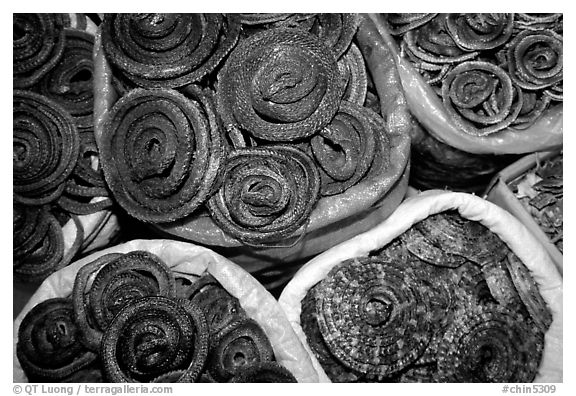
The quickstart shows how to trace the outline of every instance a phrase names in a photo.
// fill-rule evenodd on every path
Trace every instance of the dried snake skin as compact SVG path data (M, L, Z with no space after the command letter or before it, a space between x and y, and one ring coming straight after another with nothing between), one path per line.
M29 88L41 79L49 70L53 68L63 55L65 39L64 32L64 22L59 14L24 14L14 13L13 18L13 89Z
M73 309L71 300L66 298L55 298L46 300L33 307L24 318L18 330L18 341L16 347L16 354L21 365L31 382L52 382L61 381L94 362L97 358L96 354L86 349L79 340L79 332L73 320Z
M189 215L202 205L216 187L224 154L220 130L209 93L191 85L186 91L187 96L171 89L134 89L120 99L111 110L103 132L100 156L106 180L115 199L130 215L142 221L158 223L173 221Z
M492 63L481 61L469 61L455 66L446 76L442 84L442 97L445 109L459 127L471 135L482 136L494 133L510 125L517 117L522 107L522 91L513 84L509 75L502 69Z
M235 15L213 14L106 14L102 24L102 41L106 56L114 67L120 70L123 75L138 86L148 88L176 88L199 82L216 68L237 42L240 30L239 20Z
M531 381L539 365L543 344L543 335L552 321L552 317L527 269L501 240L483 226L462 218L455 210L433 215L423 229L434 241L444 243L447 251L456 244L456 251L474 253L476 261L458 255L463 261L459 266L440 266L417 257L410 250L412 241L402 235L369 256L347 260L333 268L323 280L311 288L301 302L300 323L308 345L332 382L488 382ZM398 294L412 289L418 300L414 303L422 316L406 316L392 323L390 339L396 331L402 335L394 348L404 348L411 339L413 344L420 342L411 355L408 351L396 351L396 356L406 359L377 372L367 361L371 359L382 365L385 360L381 352L388 340L382 340L375 329L377 325L385 326L392 318L391 298L384 299L382 280L395 285L393 291ZM475 251L471 246L462 248L470 234L477 244L486 244ZM448 254L422 238L441 255ZM517 361L509 362L504 354L513 354ZM478 339L467 335L471 331L479 331ZM371 296L368 292L359 297L364 290L376 290ZM410 308L410 303L398 304L406 310ZM489 245L495 250L487 255ZM416 229L417 223L404 234ZM416 331L415 339L409 329ZM526 338L522 331L530 332ZM440 231L447 226L448 232Z
M508 249L504 242L481 223L464 218L457 211L445 211L428 217L412 226L416 229L425 237L428 242L450 254L461 256L479 265L483 265L490 262L502 260L508 251Z
M340 383L349 382L356 382L365 375L344 365L333 355L324 341L318 325L318 315L316 309L316 293L318 284L309 289L301 304L301 308L300 323L308 344L323 369L332 382Z
M247 318L243 318L229 325L221 331L214 341L215 346L211 351L207 366L210 374L214 379L220 382L227 381L231 379L247 366L255 363L272 361L274 357L274 353L271 345L266 335L258 323L252 319Z
M518 313L523 308L523 304L517 292L505 263L505 259L501 261L496 261L486 265L481 268L483 275L492 295L499 305L507 308Z
M326 344L334 356L346 366L363 373L369 378L381 379L402 369L417 359L423 352L430 339L430 313L428 304L421 293L413 274L401 270L395 265L381 262L375 258L358 258L345 261L331 270L327 277L321 283L317 292L316 307L320 331Z
M446 333L438 351L438 361L439 381L446 382L532 382L538 369L544 343L543 334L522 316L500 306L485 306L459 314Z
M228 234L244 243L253 245L277 242L291 236L308 221L311 212L319 198L320 180L319 174L311 158L299 149L286 145L272 145L234 150L227 157L222 185L218 191L207 203L213 220Z
M419 259L431 264L444 267L456 268L464 264L466 260L464 257L444 251L442 248L432 244L422 232L415 227L412 227L400 236L402 241L406 246L409 252Z
M237 373L229 382L234 383L296 383L297 381L290 371L289 371L283 366L275 362L260 362L252 365L248 365L241 369Z
M50 274L61 268L69 263L71 259L71 254L75 254L78 248L78 236L82 239L82 235L78 234L68 255L64 260L64 240L60 224L56 218L45 209L41 209L36 229L34 234L30 235L26 245L17 245L17 240L13 246L18 250L13 251L13 260L14 266L13 271L15 278L27 282L38 282L44 279ZM75 222L81 234L81 226L76 218L73 218ZM18 208L13 215L18 217L21 212ZM28 208L22 209L27 212Z
M470 51L493 49L502 45L509 40L512 35L513 25L513 14L457 14L453 13L448 15L446 22L447 28L457 45Z
M175 282L172 274L168 267L157 256L144 251L135 251L125 254L107 254L81 268L75 280L73 291L73 297L75 320L82 332L82 339L86 346L93 350L98 350L104 333L120 310L134 300L147 296L156 296L175 297ZM87 291L89 280L91 284Z
M37 89L41 94L58 103L69 112L79 129L93 127L93 66L92 55L94 43L93 35L77 29L65 29L65 46L62 58L38 83Z
M205 364L208 352L208 328L202 311L187 300L166 298L161 296L149 296L137 299L128 304L116 315L104 334L101 345L101 355L107 380L113 382L150 382L156 380L165 381L169 379L175 382L194 382L199 376Z
M256 138L271 141L291 141L313 135L328 123L336 113L343 90L335 55L322 41L312 34L300 29L279 28L259 32L239 42L228 58L218 76L218 84L217 95L218 109L227 132L233 134L244 131Z
M328 196L341 193L357 183L367 173L374 158L377 147L375 135L385 133L380 129L372 128L367 111L361 106L342 101L338 112L328 125L312 138L310 143L314 159L318 163L322 182L321 189L321 195Z
M342 100L348 102L354 103L363 106L366 100L368 85L368 77L365 62L362 53L356 44L353 41L346 52L338 60L338 64L341 75L343 79L345 88Z
M392 33L396 35L403 56L408 59L429 85L442 99L446 110L454 122L463 132L476 136L490 135L509 128L521 131L533 125L551 105L563 100L563 53L562 49L563 19L562 14L458 14L438 14L428 20L430 14L385 14Z
M98 212L113 206L113 202L110 197L110 193L106 185L102 168L99 159L99 151L95 139L94 133L92 129L79 129L80 142L79 157L75 167L71 175L66 181L66 185L62 194L57 201L58 206L67 212L79 215L85 215ZM104 198L97 201L93 200L96 196ZM97 166L92 166L95 161Z
M229 294L212 275L206 273L188 287L185 292L185 297L202 310L206 318L209 329L210 336L213 337L220 333L223 329L233 322L247 316L238 299Z
M410 30L414 29L428 22L438 15L435 13L391 13L387 15L387 21L390 26L390 30L391 34L395 35L399 35L405 33Z
M520 33L511 41L507 54L508 67L511 79L519 86L526 90L532 91L550 87L562 81L563 81L563 37L551 30L543 30L541 31L524 31Z
M60 196L65 186L64 182L72 172L77 161L79 153L79 137L78 132L70 115L60 105L41 95L32 92L15 90L13 94L13 181L14 199L18 202L28 205L41 205L52 202Z
M545 302L539 292L538 287L528 269L519 259L514 253L510 252L505 261L506 267L510 273L512 280L520 298L524 304L531 318L538 328L543 332L547 331L551 324L553 319L552 315Z

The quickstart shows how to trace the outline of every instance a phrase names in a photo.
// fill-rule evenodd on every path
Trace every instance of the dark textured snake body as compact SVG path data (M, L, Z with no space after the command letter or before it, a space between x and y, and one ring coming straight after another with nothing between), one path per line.
M246 313L239 303L238 299L229 294L211 274L204 274L185 291L185 297L198 307L201 308L205 315L211 337L215 336L231 323L245 317Z
M102 39L107 58L125 77L140 87L173 88L180 87L199 82L215 69L237 42L240 30L240 24L237 16L218 14L111 14L105 16L102 25Z
M16 346L16 354L22 367L31 382L54 382L61 381L94 362L97 358L96 354L86 349L79 340L79 332L73 320L73 310L71 300L66 298L56 298L43 301L30 310L21 322L18 332L18 342Z
M148 382L155 381L194 382L199 376L205 364L208 352L208 330L206 321L200 309L186 300L175 300L160 296L151 296L138 299L127 305L116 316L104 334L101 345L101 355L107 380L114 382Z
M457 315L450 329L448 329L439 348L438 357L439 382L532 382L536 374L543 349L543 334L518 314L498 306L482 307Z
M311 147L315 160L319 165L320 173L322 181L321 194L325 196L339 194L358 182L368 171L373 160L378 147L376 134L384 134L382 129L372 128L369 117L363 107L348 102L342 101L338 112L330 123L311 139Z
M394 264L383 263L373 258L359 258L343 262L332 270L320 286L317 293L316 308L318 315L318 322L323 338L333 355L346 366L365 374L369 378L382 379L402 369L417 359L423 352L430 339L430 321L429 306L420 291L412 274L401 270Z
M502 69L492 63L481 61L469 61L456 66L448 73L442 84L442 97L445 109L459 127L470 134L478 136L485 136L499 131L512 124L520 112L523 104L522 91L513 85L509 75Z
M14 200L27 205L41 205L52 202L60 196L65 186L64 182L72 172L79 156L79 137L78 132L70 115L58 104L43 96L32 92L24 91L13 91L13 178Z
M52 69L63 55L65 39L64 30L64 22L59 14L22 14L14 13L13 18L13 88L18 89L29 88L39 81L48 71Z
M237 372L237 374L228 382L235 383L296 383L297 381L291 372L289 371L283 366L275 362L263 362L251 365L250 365Z
M236 150L230 153L227 159L222 185L218 192L209 200L208 205L212 218L225 232L243 242L255 245L280 241L291 236L307 222L313 208L319 197L320 179L318 172L311 158L299 149L285 145L271 145Z
M134 251L124 255L114 254L105 255L92 262L80 269L76 278L73 291L73 297L76 321L82 332L82 338L87 347L94 350L99 348L103 334L119 311L134 300L146 296L156 296L175 297L175 287L173 275L165 264L156 256L144 251ZM91 280L91 286L87 291L88 281Z
M257 33L240 42L229 56L218 78L219 83L217 92L218 108L226 129L230 134L242 130L257 138L269 141L290 141L310 136L318 131L330 121L336 112L343 90L335 56L329 48L314 35L300 29L278 28Z
M94 41L92 34L76 29L65 29L65 46L62 58L51 71L46 74L38 84L38 91L45 96L58 103L72 115L78 129L93 128L93 68L92 56Z
M206 201L216 186L223 157L221 134L209 93L191 85L186 91L187 96L170 89L134 89L121 98L114 106L105 125L102 138L101 157L105 178L116 200L129 214L142 221L159 223L177 220L190 214Z
M228 381L242 371L245 367L256 363L272 361L274 356L272 347L266 335L258 323L253 320L248 318L244 318L232 323L222 330L215 340L208 363L208 371L213 378L218 381Z

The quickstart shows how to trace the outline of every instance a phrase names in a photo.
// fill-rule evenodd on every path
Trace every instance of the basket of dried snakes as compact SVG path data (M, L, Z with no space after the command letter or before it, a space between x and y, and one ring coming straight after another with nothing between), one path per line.
M510 212L517 218L531 231L547 250L559 271L563 274L563 151L549 151L530 154L522 158L498 173L485 192L485 198Z
M377 26L383 42L393 53L409 108L424 130L413 128L411 184L420 189L443 188L459 191L482 193L494 175L524 154L557 149L562 145L563 89L563 14L463 14L370 14Z
M99 79L96 138L102 151L105 176L116 200L127 213L164 234L209 246L243 266L269 287L286 281L296 269L295 263L368 229L388 216L403 198L407 186L410 118L391 57L384 48L372 48L373 25L356 14L157 14L135 15L114 14L104 16L96 58ZM123 83L115 85L110 80L116 75ZM380 85L377 94L373 85Z
M314 365L323 381L352 382L562 382L562 279L545 250L528 230L512 215L490 202L466 193L431 190L406 199L389 218L376 227L332 248L305 264L284 289L279 301L295 330L314 357Z
M22 282L40 282L51 273L68 264L78 255L108 244L118 230L118 224L99 164L99 155L94 138L93 101L93 70L92 55L96 25L83 14L13 14L13 86L13 223L14 247L13 252L14 278Z
M292 329L277 301L245 270L210 250L189 243L165 240L134 240L88 256L55 273L44 282L14 322L14 382L57 382L314 382L318 380L309 355Z

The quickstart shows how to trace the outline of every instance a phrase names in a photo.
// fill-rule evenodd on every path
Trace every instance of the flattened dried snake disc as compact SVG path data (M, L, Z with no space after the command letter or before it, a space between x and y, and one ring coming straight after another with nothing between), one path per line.
M130 80L142 87L170 88L181 87L199 81L214 70L237 42L240 30L240 24L237 16L218 14L112 14L105 16L102 25L102 41L107 58Z
M160 296L148 296L133 301L121 310L107 329L101 342L101 355L107 380L111 382L150 382L162 376L177 370L182 370L179 378L171 378L177 382L194 382L199 376L207 359L208 347L208 328L201 310L188 301L181 299L171 299Z
M170 298L175 298L175 283L173 275L168 266L155 255L145 251L133 251L123 255L102 267L95 277L90 290L89 298L91 315L99 329L104 331L121 309L135 299L148 296L164 296Z
M59 104L71 114L78 128L89 128L93 126L93 65L92 56L94 41L92 34L76 29L64 29L66 41L63 56L56 66L39 82L38 87L39 92Z
M494 261L498 261L504 258L509 250L502 240L481 223L464 218L456 211L447 211L432 215L414 225L414 227L420 231L429 242L448 253L461 256L479 265L483 265Z
M324 341L317 322L316 305L311 288L302 301L302 309L300 317L300 322L308 344L326 374L332 382L339 383L356 382L364 375L355 371L344 365L332 355Z
M344 365L332 355L324 341L318 325L317 318L315 292L318 285L314 285L307 293L301 303L300 323L308 344L323 369L332 382L338 383L357 382L362 376L362 374Z
M435 245L419 230L414 225L400 236L401 239L410 253L419 259L431 264L444 267L457 268L466 262L465 258L445 251L441 248Z
M329 124L311 139L311 147L315 160L319 165L322 183L321 188L321 195L327 196L341 193L360 181L367 172L374 158L376 145L374 135L378 132L373 129L363 107L358 105L342 101L338 112Z
M380 262L376 259L367 257L345 261L330 271L327 277L323 280L317 293L317 301L318 323L325 342L334 356L345 365L365 374L370 378L383 378L404 368L415 361L423 352L430 339L430 314L428 305L419 290L416 279L396 266Z
M241 368L237 373L229 382L234 383L296 383L297 381L293 374L290 371L280 364L275 362L261 362Z
M49 275L69 263L63 261L64 253L64 239L61 226L56 218L49 213L46 213L48 227L40 242L29 252L19 258L17 264L14 268L14 276L25 282L38 282L45 279Z
M410 30L414 29L423 25L427 23L433 19L438 14L434 13L390 13L386 15L386 19L389 25L389 30L392 35L401 35L405 33Z
M534 322L542 332L546 332L550 326L553 320L552 315L545 302L539 292L538 287L531 275L529 270L514 253L510 252L507 257L506 266L509 271L515 287L530 316Z
M299 149L284 145L271 145L236 150L230 153L227 159L223 183L219 191L207 202L212 218L225 232L244 243L257 244L280 241L292 235L308 221L311 212L319 198L320 178L318 171L311 158Z
M494 133L507 127L516 119L523 105L522 91L514 87L508 73L496 65L482 61L470 61L458 65L448 73L442 85L442 98L446 110L456 124L466 133L477 136L484 136Z
M435 64L458 64L476 58L480 52L466 52L457 46L452 37L448 32L446 25L447 14L439 14L429 22L415 29L408 31L403 37L403 41L412 54L423 61Z
M449 32L458 46L470 51L479 50L487 50L496 48L502 45L508 41L512 35L514 14L509 13L507 14L462 14L452 13L447 16L446 24Z
M191 86L187 93L195 95L190 98L170 89L134 89L124 96L114 105L104 126L100 156L106 180L116 200L129 214L141 221L159 223L180 219L194 212L211 194L218 177L223 154L222 140L211 100L206 92Z
M259 32L240 42L231 53L218 77L219 86L217 94L218 108L226 129L229 133L242 128L255 137L270 141L289 141L313 135L328 123L337 112L343 89L335 57L331 50L316 36L300 29L277 28Z
M539 366L543 348L544 340L543 334L521 316L502 307L494 305L487 307L478 307L474 310L458 314L451 327L446 333L438 353L438 366L439 376L442 382L488 382L525 383L532 382Z
M214 379L221 382L227 381L233 377L242 369L248 365L261 362L272 361L274 357L273 349L266 335L258 323L252 319L246 318L231 324L224 329L214 342L215 346L212 351L208 361L208 371Z
M57 14L24 14L14 13L13 18L13 88L18 89L31 87L44 75L53 68L62 56L64 48L65 39L62 21Z
M520 33L512 40L508 49L507 57L509 73L511 78L517 85L526 90L537 90L550 87L562 81L563 81L563 37L560 35L550 30L544 30L542 31L524 31Z
M43 301L31 309L23 319L18 330L18 341L16 347L16 354L24 371L31 381L52 382L61 380L95 361L97 355L84 348L79 339L79 331L73 320L73 308L70 299L64 298L56 298Z
M64 182L71 173L78 159L79 151L79 137L78 132L70 115L58 104L41 95L31 92L14 90L13 95L13 183L14 199L21 203L29 205L42 205L56 200L64 189Z
M104 255L80 268L75 278L72 294L72 301L74 309L74 319L79 330L81 342L89 349L93 351L98 351L103 333L104 329L98 327L98 326L91 315L88 283L93 282L95 276L102 267L122 256L120 253L112 253Z
M362 54L357 45L352 42L346 52L338 60L338 64L343 81L345 82L345 88L342 100L360 105L361 107L363 105L366 99L367 88L368 80L365 62Z

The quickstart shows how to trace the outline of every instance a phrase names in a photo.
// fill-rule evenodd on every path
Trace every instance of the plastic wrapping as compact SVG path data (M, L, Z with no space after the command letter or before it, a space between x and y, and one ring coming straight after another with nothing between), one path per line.
M374 228L332 248L308 262L300 269L284 289L279 299L279 303L284 310L294 329L307 349L312 354L300 325L301 302L310 288L324 278L334 266L347 259L366 255L370 252L386 245L413 225L433 214L452 209L457 209L462 217L481 223L500 237L526 266L530 270L542 296L552 313L553 321L545 335L544 348L542 359L535 382L562 382L563 376L562 356L563 352L563 283L562 278L546 251L528 229L508 212L490 202L471 194L434 190L430 190L411 197L404 201L390 217ZM316 358L312 357L313 363L322 382L330 382Z
M562 275L563 271L563 255L542 230L530 214L516 197L508 185L512 181L535 167L538 163L554 157L558 155L558 151L546 152L534 153L524 157L503 170L496 175L486 190L484 196L488 201L492 202L508 211L521 221L535 236L549 253L556 267Z
M230 294L237 298L249 317L257 321L263 329L272 344L277 361L291 371L299 382L318 382L318 377L312 365L310 357L291 327L279 304L269 292L249 274L239 266L208 249L188 243L168 240L135 240L97 252L66 267L48 277L28 302L15 320L13 327L13 382L26 382L26 377L15 354L19 325L27 312L40 302L50 298L67 296L71 294L76 274L81 267L101 256L110 253L125 253L136 250L145 250L158 256L176 273L194 275L199 275L206 271L213 275Z
M378 69L370 71L372 75L385 80L386 91L379 92L383 118L387 124L391 145L390 167L380 174L367 177L344 193L335 196L322 198L312 212L308 226L304 230L305 235L294 245L268 248L255 248L244 246L237 240L224 233L212 220L208 215L201 215L168 224L154 225L158 230L172 236L209 246L225 254L251 272L275 272L279 264L291 263L309 257L372 227L385 218L399 205L405 194L408 182L408 165L410 145L409 134L412 127L411 119L394 65L386 48L373 48L372 38L376 32L369 21L364 18L357 34L360 49L365 57L379 60L366 63ZM96 39L95 58L95 74L96 84L95 113L96 121L95 134L98 143L102 134L102 126L117 96L111 83L112 72L103 52L98 34ZM288 269L283 278L285 281L290 274Z
M383 16L378 14L369 14L381 37L382 45L386 46L393 56L404 91L407 103L413 115L426 129L434 137L444 143L466 152L478 154L518 154L552 150L562 146L563 136L563 104L555 105L546 110L533 125L526 129L520 130L509 128L487 136L472 136L459 129L451 120L444 108L442 102L411 64L401 56L396 45L387 28Z

